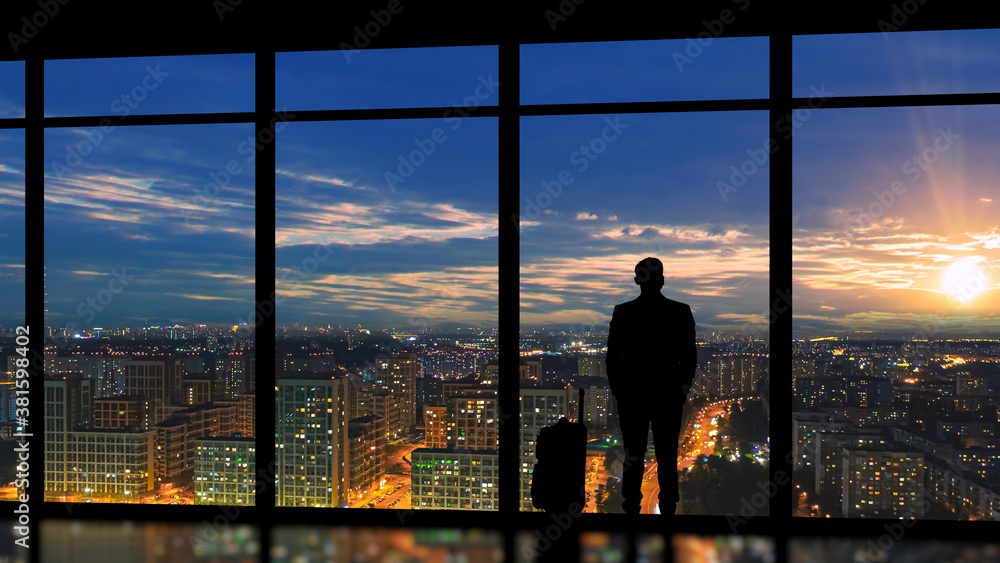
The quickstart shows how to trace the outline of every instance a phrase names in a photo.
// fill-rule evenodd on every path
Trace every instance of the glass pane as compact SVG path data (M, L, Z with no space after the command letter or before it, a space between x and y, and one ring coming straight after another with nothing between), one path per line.
M961 30L797 36L793 38L793 96L810 97L819 87L827 91L826 96L898 95L1000 92L1000 29Z
M293 110L323 110L413 107L455 107L455 115L461 116L479 106L493 106L499 104L497 46L353 50L349 48L334 51L276 53L276 103L279 108Z
M180 504L253 504L255 358L253 325L255 270L255 167L236 148L254 134L252 124L125 127L102 133L97 129L50 129L46 131L45 246L47 308L46 379L47 414L46 453L46 498L52 500ZM202 494L210 481L216 494Z
M538 432L563 416L578 419L578 389L585 389L584 418L588 426L586 511L621 512L623 503L621 480L626 464L621 414L629 412L627 426L645 411L622 386L616 396L606 354L613 307L638 297L634 266L648 255L662 259L666 280L661 294L691 306L696 327L696 341L681 345L687 334L676 335L679 355L697 345L698 365L691 389L662 390L663 394L688 392L684 408L672 405L671 425L683 422L680 446L667 436L667 461L681 470L680 513L737 514L739 497L752 495L757 482L767 480L768 455L767 412L763 402L768 386L768 324L769 218L767 112L717 112L705 113L525 117L521 124L521 348L524 359L521 399L523 467L522 510L531 510L530 483ZM651 446L646 457L640 510L649 514L657 510L658 469ZM708 487L717 482L726 483L724 493ZM654 380L636 384L653 390ZM646 444L641 427L637 441Z
M1000 112L999 106L821 109L794 135L794 305L795 483L800 497L796 513L803 516L953 519L974 520L995 518L998 499L990 482L997 477L995 374L1000 341L1000 232L997 225Z
M45 61L45 116L82 116L89 115L112 116L122 120L131 115L254 111L254 54L249 54L51 60Z
M465 120L457 130L440 120L292 123L278 134L276 182L276 352L278 505L496 510L497 489L496 321L497 317L497 119L485 118ZM327 427L300 422L313 408L336 413Z
M8 62L0 62L0 118L20 118L25 116L25 67L22 61L10 61Z
M768 37L714 38L706 36L688 39L640 41L534 44L521 46L521 104L539 104L660 101L768 98Z

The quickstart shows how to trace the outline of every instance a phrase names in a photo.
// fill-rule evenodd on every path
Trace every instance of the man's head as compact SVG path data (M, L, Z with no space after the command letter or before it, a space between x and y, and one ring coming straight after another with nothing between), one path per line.
M640 261L635 267L635 283L640 286L642 292L651 291L658 291L663 287L664 283L663 267L662 263L659 259L652 257L647 257Z

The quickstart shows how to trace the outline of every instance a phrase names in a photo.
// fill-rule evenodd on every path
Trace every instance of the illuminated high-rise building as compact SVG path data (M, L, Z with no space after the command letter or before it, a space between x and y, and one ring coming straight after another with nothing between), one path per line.
M542 428L556 423L561 417L565 417L569 411L569 390L565 388L536 388L533 383L524 381L520 390L520 404L521 436L520 445L521 461L520 465L521 511L534 511L531 498L531 472L536 461L535 454L535 444L539 432Z
M925 480L924 454L904 447L900 448L863 448L844 447L843 451L841 484L842 490L842 517L864 517L890 519L923 517L925 506L924 490Z
M496 510L498 506L498 457L496 451L475 451L469 450L417 448L411 454L411 508L416 509L474 510Z
M498 428L498 409L496 391L488 389L482 389L475 391L466 391L459 395L449 398L449 435L450 445L457 449L468 450L497 450Z
M581 377L596 377L607 378L607 370L605 354L596 354L594 355L583 355L578 358L578 375Z
M391 358L377 360L375 366L375 378L374 385L377 393L388 393L397 397L401 410L401 423L405 434L411 432L416 423L416 385L417 363L415 355L411 353L404 353Z
M125 388L126 394L143 396L150 400L154 413L154 421L157 422L167 417L168 412L167 406L183 404L182 396L183 392L182 383L184 372L181 360L177 359L145 359L141 360L133 359L125 363Z
M373 490L379 489L385 482L385 469L387 450L387 438L384 420L379 417L370 415L348 421L348 438L350 443L349 486L349 499L355 500Z
M277 486L276 506L329 507L347 507L350 471L346 466L350 456L347 422L348 381L346 377L327 374L315 374L311 376L302 374L280 378L276 387L275 474Z
M442 449L447 447L448 443L448 410L446 406L424 406L425 445L429 448Z
M194 504L254 506L255 502L256 481L255 464L255 439L242 437L208 437L194 440Z

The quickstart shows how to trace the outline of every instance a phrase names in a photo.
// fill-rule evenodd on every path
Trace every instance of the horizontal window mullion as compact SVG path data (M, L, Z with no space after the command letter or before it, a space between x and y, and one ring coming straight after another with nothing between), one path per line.
M10 118L8 119L0 119L0 129L22 129L26 128L27 124L27 118Z
M825 97L818 106L815 98L792 98L792 106L797 107L804 105L817 110L820 106L824 109L847 108L903 107L914 106L972 105L981 105L1000 104L1000 93L970 93L966 94L932 94L865 96Z

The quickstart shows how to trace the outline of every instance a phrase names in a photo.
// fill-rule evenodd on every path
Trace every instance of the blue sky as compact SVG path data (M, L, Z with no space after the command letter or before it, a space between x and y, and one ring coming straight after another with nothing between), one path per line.
M767 112L526 118L522 121L521 196L534 198L543 181L555 180L564 168L579 177L542 215L522 209L522 321L527 325L606 323L611 311L610 294L627 301L636 290L628 273L636 261L650 253L659 254L681 272L671 278L670 295L693 303L705 327L740 328L751 322L758 328L767 304L768 171L766 163L757 167L748 182L724 202L717 187L767 138ZM278 322L387 326L494 326L496 317L497 191L496 120L474 116L460 121L452 114L435 119L291 124L278 134L276 219ZM767 39L714 42L679 73L671 56L685 41L614 45L526 46L522 49L522 103L767 97ZM499 99L481 79L496 76L496 48L476 48L278 55L277 105L288 110L412 106L451 106L479 93L478 103L491 106ZM605 118L625 127L585 169L572 152L608 128ZM552 76L560 76L568 88L562 93L552 89ZM404 175L400 159L422 162ZM386 172L401 174L402 180L387 180ZM427 144L437 130L444 140Z
M19 61L0 62L0 118L15 118L24 117L25 101L25 86L24 63Z
M45 64L45 116L116 115L223 112L254 112L254 54L227 54L184 57L133 57L127 58L48 60Z
M45 256L49 318L52 327L138 325L146 323L199 322L232 325L248 318L253 309L255 274L255 185L252 140L253 124L129 126L128 115L188 112L245 111L254 110L253 55L214 55L193 57L147 57L95 60L55 60L46 62L45 112L46 116L113 115L111 127L51 128L45 132Z
M704 38L699 43L697 38L676 40L535 44L521 46L521 104L622 102L768 98L768 37L727 38Z
M496 46L469 46L461 47L395 49L377 49L357 52L349 50L314 52L289 52L276 54L276 104L279 109L303 110L359 109L413 107L451 107L455 105L474 105L465 99L480 94L474 104L496 106L499 100L497 92L481 86L484 81L500 81Z
M811 87L823 85L837 96L931 94L1000 92L1000 29L936 31L797 36L793 38L793 96L806 97L811 95Z
M81 327L174 322L236 323L239 318L246 320L253 307L255 271L255 196L253 163L238 149L253 132L253 124L223 124L219 125L119 126L105 134L88 155L74 159L97 139L92 129L50 129L46 132L45 247L49 321L56 328L72 322ZM129 283L123 287L114 272L122 273ZM88 299L97 299L100 312Z

